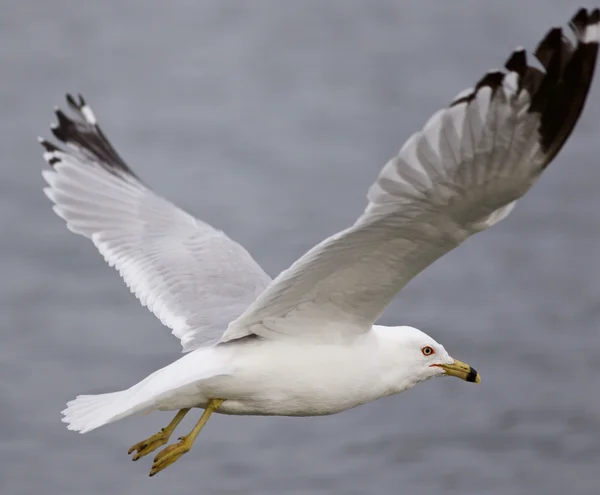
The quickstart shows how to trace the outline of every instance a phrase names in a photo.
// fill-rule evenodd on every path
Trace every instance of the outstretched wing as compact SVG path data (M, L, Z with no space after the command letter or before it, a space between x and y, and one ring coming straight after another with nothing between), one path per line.
M59 123L52 126L53 135L66 146L62 149L40 137L40 142L45 149L44 158L53 169L42 172L48 184L44 191L54 204L54 211L65 220L70 230L91 239L106 261L117 269L132 292L180 339L184 351L189 351L201 345L218 341L228 324L242 313L269 283L270 279L244 248L219 231L183 211L145 186L115 151L98 125L92 111L80 95L78 102L68 94L67 99L72 116L68 116L60 110L55 111Z
M489 227L507 216L518 198L525 194L559 151L572 131L582 111L594 72L600 36L600 12L581 9L570 23L576 39L575 45L557 28L550 30L534 52L545 71L527 65L525 50L517 49L506 62L507 72L493 71L486 74L473 88L459 94L449 107L436 113L421 130L409 138L396 157L386 164L368 195L369 202L365 212L352 227L331 237L312 249L274 280L243 315L230 325L222 339L234 338L246 329L267 337L283 334L319 339L335 339L343 335L368 331L398 291L422 270L473 234Z

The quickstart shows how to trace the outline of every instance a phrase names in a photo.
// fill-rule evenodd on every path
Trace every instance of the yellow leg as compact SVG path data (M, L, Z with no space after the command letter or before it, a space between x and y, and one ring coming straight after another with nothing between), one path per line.
M152 452L161 446L167 443L172 433L190 409L186 408L180 410L169 424L158 432L147 439L134 445L129 449L128 454L132 454L135 450L136 452L131 460L136 461L142 457Z
M157 454L155 458L149 476L153 476L170 465L174 463L177 459L190 450L196 438L214 411L218 409L225 400L219 399L212 399L207 405L203 414L198 422L188 435L179 438L178 443L168 446Z

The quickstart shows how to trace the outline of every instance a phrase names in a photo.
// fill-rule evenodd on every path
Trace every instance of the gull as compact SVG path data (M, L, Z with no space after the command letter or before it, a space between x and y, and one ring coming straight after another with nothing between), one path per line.
M478 384L481 376L471 367L451 357L444 347L419 329L406 326L386 327L375 323L396 294L418 273L471 236L503 220L563 147L582 112L595 67L600 37L600 10L580 9L571 20L569 37L559 27L551 28L535 50L536 65L528 64L525 50L519 47L507 59L504 70L489 70L473 87L462 92L447 107L434 114L421 130L412 135L382 170L369 191L366 209L353 225L321 242L272 280L243 247L218 230L177 207L147 187L112 147L83 97L66 96L70 113L56 109L57 122L51 129L60 146L40 138L49 168L42 173L48 185L43 191L54 204L53 209L72 232L89 238L110 266L115 268L138 299L178 337L186 355L125 390L97 395L81 395L68 403L62 418L69 429L83 433L135 414L152 411L178 411L172 421L157 433L131 447L134 461L165 445L184 416L193 408L205 409L191 432L157 453L149 475L154 476L188 451L212 414L306 416L334 414L406 390L429 378L451 375Z

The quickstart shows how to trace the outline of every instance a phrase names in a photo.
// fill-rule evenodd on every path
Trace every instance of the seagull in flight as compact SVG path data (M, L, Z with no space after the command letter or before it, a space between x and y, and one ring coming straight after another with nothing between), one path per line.
M306 416L330 415L406 390L429 378L451 375L478 384L481 376L470 366L451 357L444 347L419 329L406 326L387 327L375 324L387 305L414 276L467 239L504 219L561 150L582 112L593 76L600 38L600 10L580 9L571 20L569 34L557 27L550 29L534 52L537 64L529 65L524 48L518 48L508 57L503 70L492 70L431 117L383 168L368 192L367 208L354 224L319 243L272 280L244 248L222 232L187 213L153 191L130 168L110 144L85 98L67 95L68 113L56 109L57 122L51 129L58 145L40 137L49 168L43 172L53 209L72 232L89 238L110 266L114 266L132 292L181 342L185 355L125 390L97 395L81 395L68 403L62 418L69 429L83 433L138 413L153 411L177 411L172 421L157 433L130 447L135 461L166 444L183 417L195 407L205 410L192 431L156 454L149 475L154 476L188 451L212 414Z

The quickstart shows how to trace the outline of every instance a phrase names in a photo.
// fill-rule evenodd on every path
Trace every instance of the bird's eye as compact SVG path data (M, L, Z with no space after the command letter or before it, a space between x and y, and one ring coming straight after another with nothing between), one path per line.
M434 354L435 353L434 349L430 346L426 346L421 349L423 355L426 356L430 356Z

